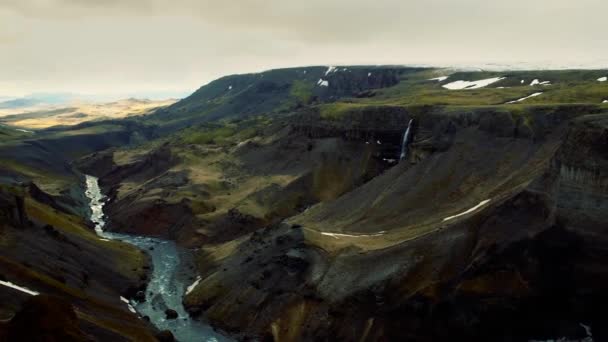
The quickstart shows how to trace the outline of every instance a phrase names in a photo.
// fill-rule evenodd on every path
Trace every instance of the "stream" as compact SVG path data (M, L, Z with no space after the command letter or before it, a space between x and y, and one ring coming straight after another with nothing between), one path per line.
M185 251L172 241L142 236L130 235L103 231L105 224L103 209L106 198L101 192L97 178L86 174L86 188L85 195L89 199L91 213L90 220L94 223L96 233L100 238L110 240L119 240L133 245L145 251L150 255L153 267L152 273L145 294L146 301L140 303L122 298L128 305L129 309L138 313L141 317L148 316L151 323L160 330L170 330L178 341L184 342L197 341L222 342L232 340L216 332L209 326L190 317L183 306L182 301L186 287L190 285L186 275L185 265L182 261ZM165 309L175 310L178 314L178 319L166 319Z

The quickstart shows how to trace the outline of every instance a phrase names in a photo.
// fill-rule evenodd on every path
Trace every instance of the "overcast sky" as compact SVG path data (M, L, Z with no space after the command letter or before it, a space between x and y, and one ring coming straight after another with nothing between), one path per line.
M213 79L226 74L261 71L272 68L307 65L354 64L424 64L450 66L500 64L587 67L608 67L608 0L375 0L371 1L351 0L0 0L0 96L16 96L36 92L70 92L94 94L137 94L190 91Z

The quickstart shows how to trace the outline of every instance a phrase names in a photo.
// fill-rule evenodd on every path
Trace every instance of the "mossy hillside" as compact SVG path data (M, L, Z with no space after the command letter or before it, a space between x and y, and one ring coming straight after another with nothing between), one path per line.
M33 132L25 132L21 131L16 128L0 124L0 143L6 141L28 138L32 137L35 133Z
M91 228L86 227L82 219L53 208L30 197L22 186L2 186L0 190L3 203L8 205L7 211L0 210L0 239L2 246L0 253L0 267L3 278L41 293L62 297L74 304L78 318L101 329L112 331L121 336L128 336L135 340L152 340L145 324L129 312L124 304L120 302L119 296L126 295L127 288L139 286L145 273L144 267L148 262L145 254L131 246L119 242L103 241L94 234ZM12 295L10 300L3 296L0 312L17 312L22 304L21 297ZM11 202L13 198L24 198L25 226L13 212L18 209L17 202Z
M24 203L25 212L28 218L42 226L49 225L54 229L63 234L68 238L72 237L83 243L90 244L92 248L104 250L109 255L115 258L115 264L113 268L119 271L124 277L129 278L136 279L143 274L143 267L147 262L147 257L142 251L128 244L117 241L105 241L98 237L92 229L86 226L82 218L58 210L47 205L43 204L26 195ZM4 191L8 191L14 193L18 196L24 196L22 189L15 187L3 187ZM135 268L139 272L133 272Z
M5 257L0 256L0 264L4 271L11 275L11 280L38 290L42 293L55 295L66 299L74 304L78 318L101 329L112 331L120 336L124 336L137 341L154 341L149 329L136 317L129 312L119 300L109 302L87 293L81 289L68 286L54 278L37 271L32 267L16 263ZM20 310L21 303L13 302L11 308L6 300L2 305L2 310L8 310L13 314Z
M259 116L247 119L242 119L225 120L214 123L207 123L183 130L171 138L170 143L178 146L182 144L212 145L225 146L233 145L260 135L262 130L273 122L272 118L268 116Z
M233 75L224 77L205 85L183 100L144 119L159 125L164 132L172 132L193 124L230 118L240 118L260 115L279 114L288 114L309 104L331 102L341 98L356 96L372 89L386 88L397 84L404 75L416 73L427 69L396 66L355 66L343 67L309 67L272 70L255 74ZM319 80L327 81L329 86L322 85Z

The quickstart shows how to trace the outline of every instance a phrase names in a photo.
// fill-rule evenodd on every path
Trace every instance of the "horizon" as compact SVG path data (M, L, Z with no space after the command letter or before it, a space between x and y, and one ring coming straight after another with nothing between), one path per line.
M439 67L493 65L513 66L522 65L549 68L608 68L608 60L596 57L608 55L608 40L603 33L603 16L608 10L608 3L598 0L584 0L575 4L565 0L532 2L520 0L490 5L480 0L420 2L385 0L371 4L364 1L334 1L330 3L318 0L301 3L252 0L236 5L206 1L181 0L170 3L157 0L101 1L90 3L68 0L24 1L0 4L0 45L3 50L0 63L2 97L17 97L37 92L70 92L86 94L113 94L122 97L132 94L192 92L207 83L224 75L260 72L265 70L298 66L327 65L422 65Z
M348 66L352 67L361 66L381 66L414 67L441 69L449 70L453 72L462 71L487 71L494 72L527 71L576 70L601 70L608 69L608 61L602 61L604 60L591 63L575 65L559 64L550 64L549 62L542 64L534 64L523 62L510 64L494 63L478 63L455 65L436 65L419 63L405 64L324 64L289 66L248 71L220 75L212 79L201 81L199 85L189 89L173 90L157 89L150 91L135 91L119 93L82 93L75 91L63 91L41 90L18 94L20 95L8 94L0 94L0 102L29 98L37 98L47 96L71 96L73 101L108 102L132 98L153 101L171 99L181 99L187 97L203 86L223 77L235 75L252 74L262 73L273 70L311 67Z

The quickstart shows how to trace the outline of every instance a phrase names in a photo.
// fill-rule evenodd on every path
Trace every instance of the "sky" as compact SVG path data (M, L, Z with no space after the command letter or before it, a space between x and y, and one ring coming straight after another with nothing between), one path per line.
M64 92L101 95L161 97L190 92L213 79L229 74L261 71L274 68L313 65L393 64L406 65L463 66L535 68L608 68L607 0L514 0L502 1L480 0L238 0L0 0L0 98L40 92Z

